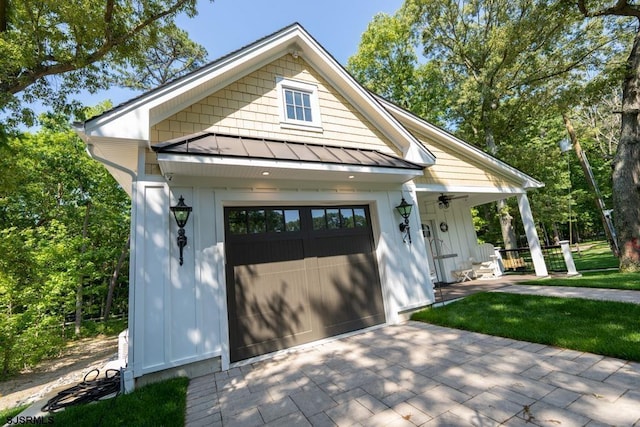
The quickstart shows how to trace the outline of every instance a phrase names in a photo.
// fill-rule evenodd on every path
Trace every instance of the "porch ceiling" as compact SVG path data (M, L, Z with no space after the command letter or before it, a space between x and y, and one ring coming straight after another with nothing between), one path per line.
M471 189L451 191L442 191L438 190L428 191L422 191L418 192L418 200L427 204L438 204L438 198L443 194L451 198L450 205L454 206L459 203L463 203L467 207L473 207L516 196L523 192L512 189L508 189L503 191L499 191L495 189L485 189L480 188L476 189Z

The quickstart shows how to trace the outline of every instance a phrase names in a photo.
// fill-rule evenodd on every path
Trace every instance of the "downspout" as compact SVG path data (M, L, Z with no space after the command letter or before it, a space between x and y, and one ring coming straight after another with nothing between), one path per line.
M92 158L108 166L128 174L134 183L136 179L135 172L100 156L95 153L95 145L91 142L89 136L85 133L84 123L75 122L72 126L76 132L85 143L87 154ZM134 359L133 336L128 334L128 346L126 366L121 372L122 378L121 382L122 392L127 393L134 391L135 386L135 382L133 370L133 363L129 363ZM134 319L135 295L131 288L131 278L135 277L135 262L130 262L129 281L130 281L129 292L129 311L128 315L130 323ZM133 237L134 227L134 216L132 211L129 238ZM135 240L133 238L129 252L130 256L135 257ZM131 187L132 210L135 205L135 186Z

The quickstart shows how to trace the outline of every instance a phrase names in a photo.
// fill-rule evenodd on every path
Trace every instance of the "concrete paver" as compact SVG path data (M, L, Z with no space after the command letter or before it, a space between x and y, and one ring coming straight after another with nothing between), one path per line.
M549 346L528 344L475 333L415 322L409 322L403 325L382 327L336 341L302 349L274 359L259 362L235 371L233 376L212 374L192 380L188 392L186 426L212 425L271 426L295 425L326 426L346 425L383 426L477 425L540 426L602 425L640 426L640 369L639 364L587 353L562 351ZM385 350L394 356L389 361L384 358ZM417 353L424 364L417 363Z
M640 363L633 362L539 344L518 341L416 322L372 329L359 334L301 349L266 360L193 379L187 392L186 426L340 426L345 425L410 427L415 426L471 425L494 426L625 426L640 427ZM640 303L640 291L615 292L603 290L529 286L495 285L496 291L604 299Z

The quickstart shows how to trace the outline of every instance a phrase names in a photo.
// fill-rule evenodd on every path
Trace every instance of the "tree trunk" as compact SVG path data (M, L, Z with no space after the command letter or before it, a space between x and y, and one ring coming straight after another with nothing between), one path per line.
M82 271L80 271L76 293L75 318L75 335L76 337L80 336L81 329L83 297L83 289L85 276ZM91 207L91 202L87 202L85 210L85 215L83 224L82 235L83 242L80 251L81 259L86 250L86 243L88 228L90 211Z
M126 242L126 243L121 252L121 253L110 280L105 306L104 316L104 320L107 321L109 317L112 303L114 290L118 279L120 270L128 254L130 245L130 233Z
M8 25L8 4L9 0L0 0L0 32L3 33L7 31Z
M613 172L613 192L614 222L617 234L618 243L621 251L620 262L620 272L640 272L640 122L640 30L636 35L627 63L625 79L623 85L621 133L617 151L612 164Z
M600 215L607 240L611 249L615 256L619 256L618 244L615 239L615 233L611 228L605 213L606 209L599 187L594 177L586 155L582 149L575 131L569 118L565 113L562 117L573 147L575 151L586 180L595 196L595 201Z
M507 249L515 249L518 247L515 232L513 225L513 218L510 214L506 199L497 200L497 210L500 222L504 248ZM487 149L492 156L496 156L497 152L497 146L494 138L492 126L491 127L488 110L492 107L488 104L483 107L482 117L483 127L485 134L485 142Z

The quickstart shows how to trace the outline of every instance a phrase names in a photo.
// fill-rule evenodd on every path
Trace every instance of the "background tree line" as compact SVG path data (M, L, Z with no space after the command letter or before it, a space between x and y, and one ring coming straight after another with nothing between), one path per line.
M105 169L87 155L82 142L72 131L67 116L42 116L40 130L34 134L26 133L10 139L0 146L1 189L0 222L0 336L0 377L37 362L41 357L54 355L65 339L63 324L70 321L72 332L75 319L103 319L111 314L127 314L128 262L119 263L129 232L130 199Z
M88 118L110 108L109 102L90 109L73 99L81 91L94 92L116 86L138 89L151 89L200 66L208 53L173 22L177 14L196 15L196 0L172 0L159 2L151 0L115 1L0 0L0 252L3 256L0 260L0 379L36 363L43 357L53 356L62 348L67 335L81 336L84 319L106 319L111 314L126 315L128 308L128 261L130 200L104 167L89 157L82 142L71 129L70 122ZM37 103L52 112L38 116L32 106ZM23 129L38 125L34 134ZM61 326L72 323L65 332Z
M638 218L640 211L637 160L618 157L617 163L621 169L636 170L635 180L626 178L632 198L623 203L616 202L611 170L619 150L623 77L639 73L627 60L638 26L635 2L620 0L616 2L588 2L600 14L588 12L583 2L540 0L407 0L394 16L382 14L375 17L362 37L358 52L349 59L348 69L365 86L545 183L545 188L529 194L534 215L539 221L539 235L548 242L557 237L568 240L570 219L572 238L589 238L603 234L601 214L575 153L561 153L558 142L569 137L568 129L575 129L574 148L585 150L606 205L614 208L622 244L640 236L640 224L629 220L629 216ZM526 244L515 201L512 197L493 206L485 205L477 208L476 223L482 239L511 249ZM632 270L640 269L640 252L623 252L622 264ZM615 13L609 13L606 3L614 3Z

